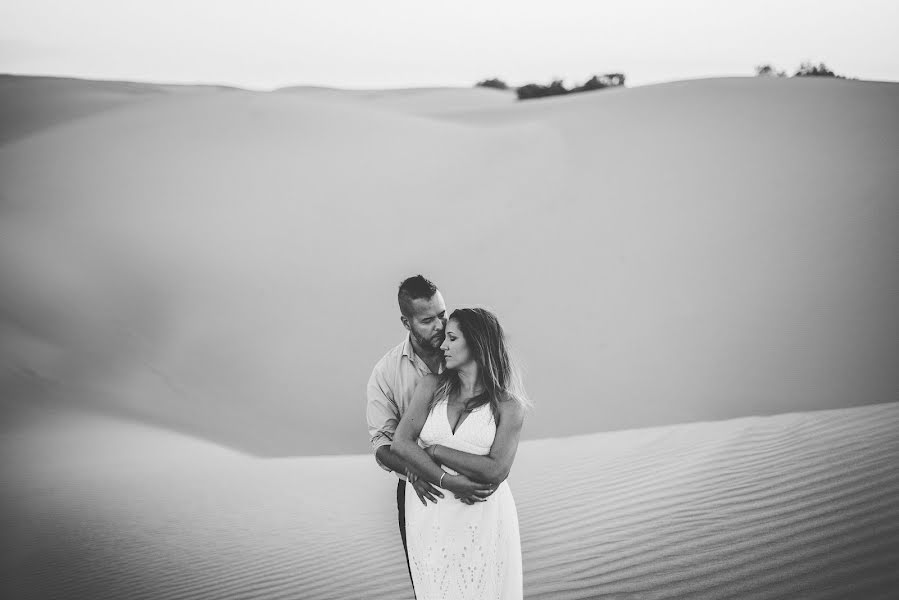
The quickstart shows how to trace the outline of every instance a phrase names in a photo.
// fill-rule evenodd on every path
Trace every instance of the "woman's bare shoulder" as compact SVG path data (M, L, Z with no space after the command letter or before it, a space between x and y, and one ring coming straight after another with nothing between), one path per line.
M511 421L520 421L524 419L525 412L525 408L522 403L516 398L508 394L497 403L498 415L500 419L504 418Z

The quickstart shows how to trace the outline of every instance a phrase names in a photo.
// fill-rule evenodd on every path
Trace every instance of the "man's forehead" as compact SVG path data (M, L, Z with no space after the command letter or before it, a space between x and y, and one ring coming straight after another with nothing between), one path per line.
M430 299L418 298L412 300L412 306L415 316L421 318L438 315L446 310L444 300L438 290Z

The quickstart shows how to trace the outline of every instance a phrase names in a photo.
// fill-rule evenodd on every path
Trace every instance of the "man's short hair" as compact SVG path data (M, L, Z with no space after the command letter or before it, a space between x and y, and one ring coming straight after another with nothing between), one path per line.
M438 289L435 284L420 274L406 279L400 284L397 297L400 310L403 315L408 318L412 318L414 313L412 302L415 299L430 299L437 293Z

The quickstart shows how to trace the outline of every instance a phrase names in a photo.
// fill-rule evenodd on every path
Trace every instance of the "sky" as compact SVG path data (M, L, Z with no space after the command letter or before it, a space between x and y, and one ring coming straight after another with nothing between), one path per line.
M351 88L384 88L434 86L469 86L480 79L498 77L513 85L562 79L571 85L601 73L625 73L629 86L683 79L754 74L754 66L768 62L791 73L803 61L823 62L837 73L862 79L899 81L899 3L895 0L452 0L151 0L4 0L0 5L0 72L162 82L230 84L259 90L292 85L317 85Z

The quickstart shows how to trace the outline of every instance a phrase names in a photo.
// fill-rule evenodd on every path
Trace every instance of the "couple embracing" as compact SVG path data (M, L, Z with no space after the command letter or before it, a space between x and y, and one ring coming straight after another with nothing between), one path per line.
M367 421L372 444L379 466L398 475L397 500L399 527L417 600L448 599L520 599L523 595L521 552L517 511L506 479L514 460L528 402L507 349L503 330L494 314L482 308L460 308L447 315L444 299L434 284L420 275L402 281L398 293L401 320L409 335L375 365L367 387Z

